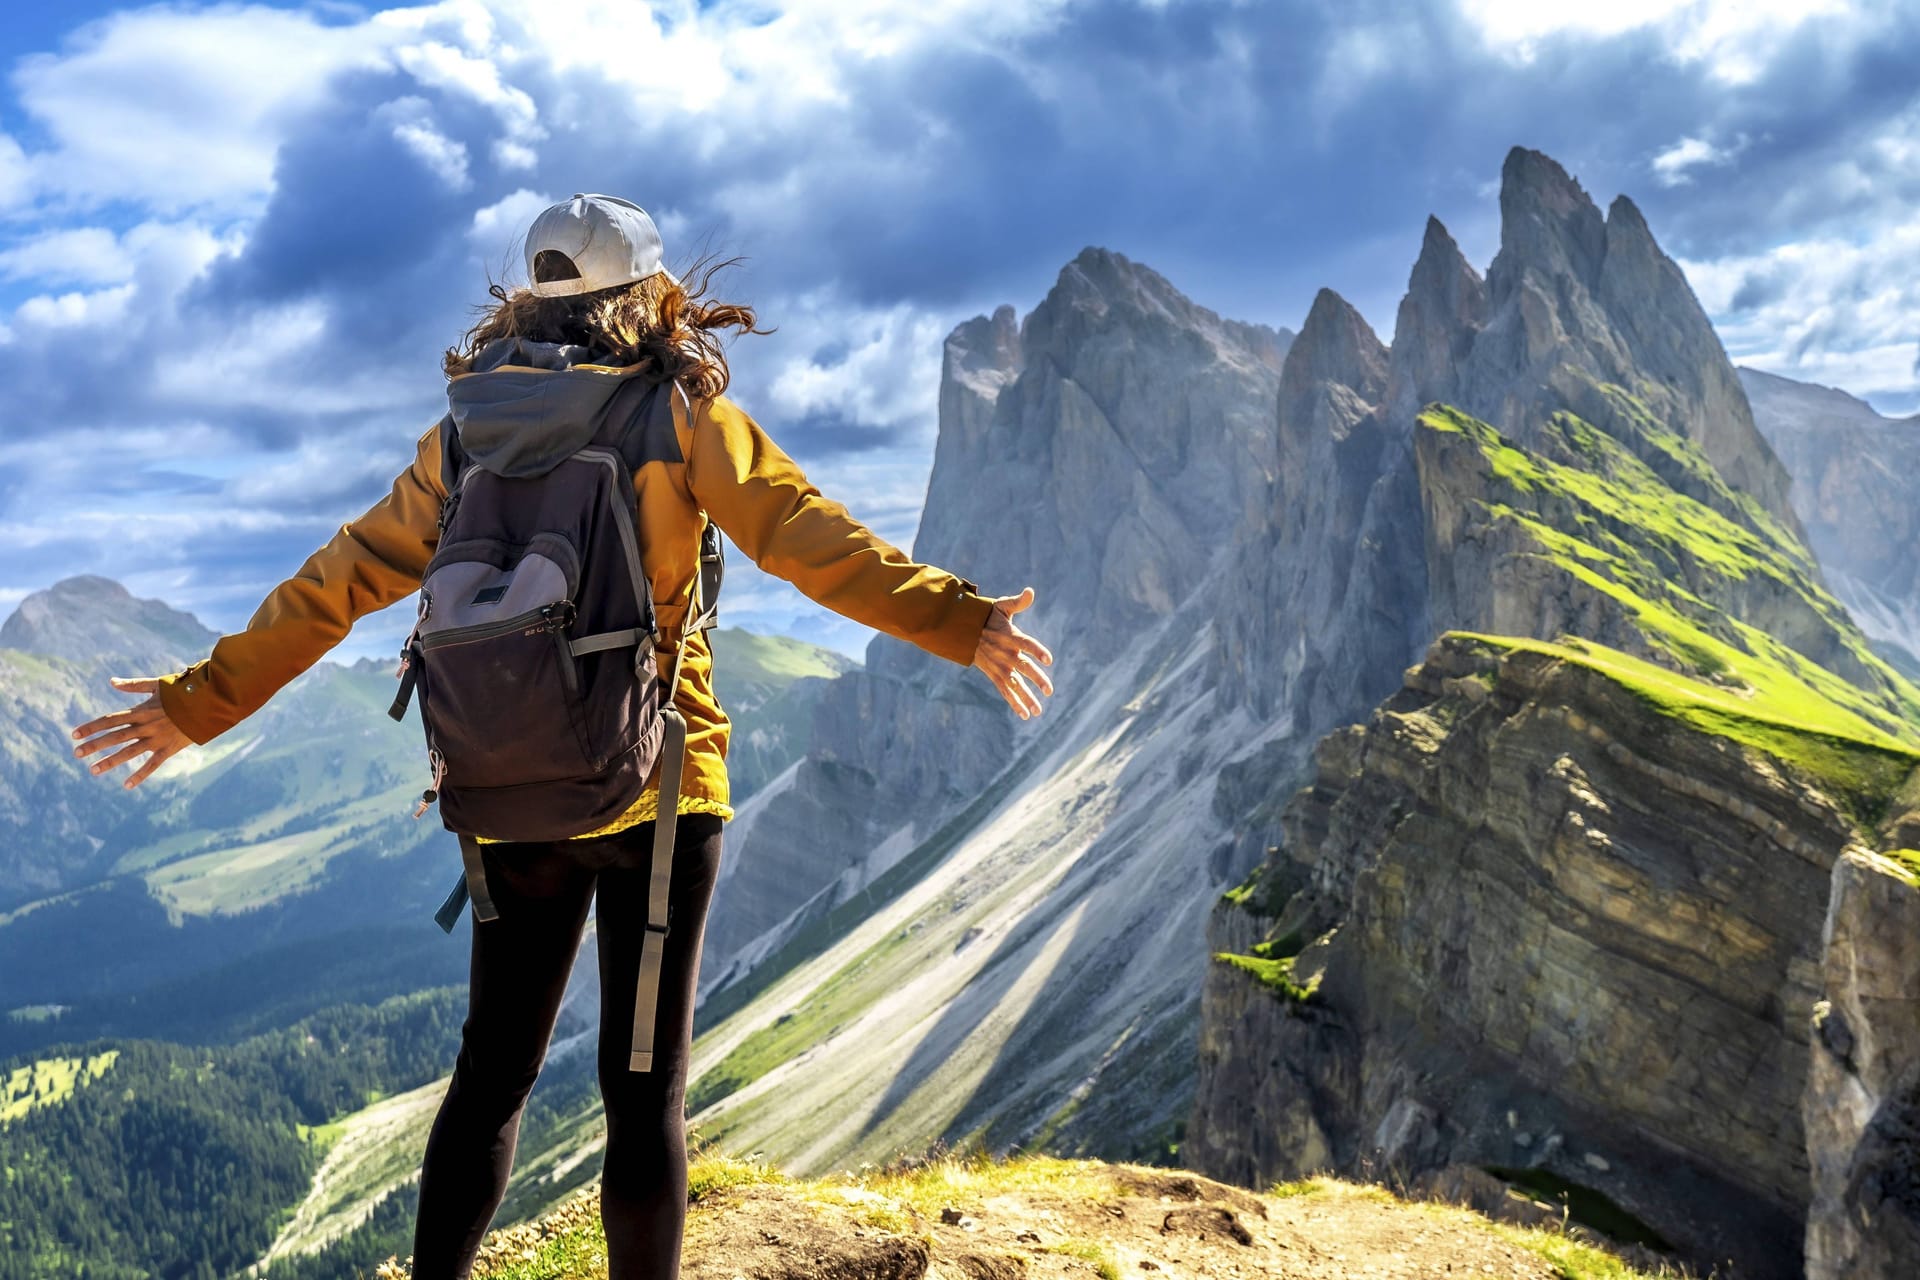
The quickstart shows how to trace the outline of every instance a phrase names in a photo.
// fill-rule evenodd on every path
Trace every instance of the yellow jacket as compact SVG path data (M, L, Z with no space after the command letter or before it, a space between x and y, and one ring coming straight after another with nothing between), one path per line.
M969 580L915 561L855 519L841 503L825 497L754 420L725 397L694 402L694 422L676 395L672 413L682 461L649 460L635 474L642 562L651 584L661 634L655 658L663 679L672 670L673 646L690 599L704 523L709 519L762 569L789 582L824 607L966 667L993 605ZM169 718L195 743L205 743L245 718L346 636L354 621L416 591L436 544L440 508L446 492L441 476L441 428L438 423L419 438L416 456L385 498L345 526L263 601L243 631L220 638L209 657L159 681L159 698ZM714 693L707 632L688 637L675 703L688 722L688 746L679 812L706 811L733 816L725 765L731 725ZM598 834L654 818L658 802L658 766L630 813Z

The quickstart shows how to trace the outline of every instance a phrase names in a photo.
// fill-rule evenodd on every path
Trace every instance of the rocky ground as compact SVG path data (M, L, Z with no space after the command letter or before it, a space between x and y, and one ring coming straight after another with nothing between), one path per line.
M1506 1225L1454 1204L1402 1200L1382 1189L1322 1178L1280 1185L1260 1194L1177 1169L1035 1157L999 1161L948 1157L902 1171L864 1171L816 1180L791 1179L764 1165L721 1158L702 1158L693 1169L683 1271L684 1280L1004 1280L1049 1277L1332 1280L1336 1277L1498 1276L1547 1280L1629 1280L1646 1274L1563 1229ZM602 1280L607 1273L596 1186L541 1221L492 1234L473 1274L477 1280ZM377 1280L408 1280L410 1269L392 1259Z

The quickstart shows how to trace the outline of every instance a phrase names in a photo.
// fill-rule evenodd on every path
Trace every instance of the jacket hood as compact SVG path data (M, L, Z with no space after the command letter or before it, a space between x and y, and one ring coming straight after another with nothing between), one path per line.
M609 401L638 370L591 363L591 351L579 345L537 342L516 337L496 339L475 355L471 371L448 382L449 414L458 434L460 447L473 462L496 474L513 477L542 475L590 441L602 425Z

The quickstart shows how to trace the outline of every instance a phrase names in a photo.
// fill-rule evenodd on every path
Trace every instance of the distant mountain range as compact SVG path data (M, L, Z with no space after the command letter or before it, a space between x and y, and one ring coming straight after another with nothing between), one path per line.
M1898 419L1885 417L1859 398L1834 388L1804 383L1743 367L1738 371L1758 426L1795 479L1791 499L1830 586L1864 631L1881 645L1898 647L1889 657L1911 675L1920 675L1920 555L1920 502L1916 502L1916 477L1920 477L1920 414Z
M134 793L89 773L71 754L71 726L124 702L105 677L173 670L206 653L217 636L191 617L100 578L74 578L26 597L0 630L0 837L0 1010L34 1015L0 1019L0 1054L58 1038L109 1033L190 1038L265 1029L330 998L376 998L465 978L465 947L448 941L428 919L459 860L450 838L434 819L410 819L424 775L417 721L397 725L384 714L394 691L391 664L321 662L246 722L206 747L190 750ZM736 723L733 781L738 802L794 758L824 681L859 665L842 655L792 640L718 627L713 633L718 694Z

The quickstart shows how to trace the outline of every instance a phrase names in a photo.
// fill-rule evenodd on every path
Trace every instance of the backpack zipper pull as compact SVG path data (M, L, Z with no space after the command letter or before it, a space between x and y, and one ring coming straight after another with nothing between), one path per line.
M388 715L397 722L403 720L415 689L419 673L413 669L416 629L414 635L410 635L401 655L401 659L396 674L399 684L395 699L389 708Z
M423 794L412 816L416 820L422 817L430 806L437 801L439 789L443 781L446 770L445 760L436 747L430 750L429 755L432 768L432 781L430 786Z

